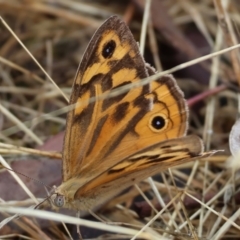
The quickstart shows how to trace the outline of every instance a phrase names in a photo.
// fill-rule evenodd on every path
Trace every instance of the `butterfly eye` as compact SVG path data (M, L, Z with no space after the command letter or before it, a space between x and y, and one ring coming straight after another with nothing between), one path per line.
M54 200L55 207L56 206L60 208L61 206L62 208L65 202L64 196L60 195L57 195L55 199Z
M111 58L113 54L116 47L116 45L115 41L111 40L105 44L102 51L102 55L105 59L107 58Z
M166 128L167 124L165 117L160 115L157 115L153 116L150 120L150 127L154 132L158 132L158 131L163 129Z

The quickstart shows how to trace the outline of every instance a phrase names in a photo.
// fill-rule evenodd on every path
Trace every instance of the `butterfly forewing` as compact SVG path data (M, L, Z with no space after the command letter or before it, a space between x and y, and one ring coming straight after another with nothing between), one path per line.
M147 68L145 62L140 54L138 46L133 37L128 27L118 17L114 16L107 20L97 31L93 37L82 59L73 87L70 104L77 104L75 110L69 112L67 120L67 126L64 145L63 158L63 176L65 181L75 176L80 175L86 178L86 181L97 176L100 163L103 172L120 160L129 156L135 152L148 145L173 137L181 136L184 131L176 128L181 128L185 129L185 122L181 120L181 124L176 125L169 113L165 102L165 98L169 98L169 102L172 108L174 108L173 116L176 116L182 108L186 113L186 108L180 97L180 106L173 95L174 103L172 103L168 84L161 82L162 86L154 87L154 92L149 92L149 85L147 85L128 91L113 98L106 98L103 100L98 100L92 103L88 103L90 98L99 96L118 87L126 85L140 80L147 77L149 71L153 74L153 70L149 67ZM170 120L168 126L164 132L159 131L153 132L149 124L154 115L160 112ZM176 88L176 83L169 80L170 88ZM159 92L161 93L162 98L159 102ZM178 89L172 89L179 95ZM172 134L168 129L173 129Z

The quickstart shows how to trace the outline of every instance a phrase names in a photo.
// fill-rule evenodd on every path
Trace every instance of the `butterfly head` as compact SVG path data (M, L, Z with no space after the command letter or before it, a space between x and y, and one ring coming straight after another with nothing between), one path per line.
M81 182L80 180L76 178L72 178L67 181L62 183L59 187L56 188L51 196L51 201L53 206L57 208L66 208L78 210L84 210L89 209L93 206L95 201L92 199L87 198L83 196L80 196L76 197L77 191L78 193L79 188L81 188Z
M53 201L54 206L56 206L58 208L62 208L65 204L65 197L62 195L58 194L54 194Z
M58 187L54 189L54 191L51 196L51 201L54 207L59 208L69 208L69 202L72 202L73 198L74 200L74 195L77 189L76 190L76 186L74 189L75 184L72 184L72 181L68 181L70 182L65 182L63 183ZM68 190L68 191L66 190L67 188Z

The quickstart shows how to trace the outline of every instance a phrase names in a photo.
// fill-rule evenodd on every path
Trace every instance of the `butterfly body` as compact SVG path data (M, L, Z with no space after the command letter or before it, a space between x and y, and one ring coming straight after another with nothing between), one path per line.
M70 103L75 105L74 109L69 111L67 119L67 124L63 152L63 182L56 190L52 200L56 206L72 208L78 210L91 209L107 200L133 184L138 182L169 167L188 161L193 158L202 155L202 141L197 137L179 138L185 135L187 128L188 112L185 99L172 76L168 75L148 84L135 88L129 88L124 92L114 96L96 99L96 102L91 100L121 87L128 86L156 73L144 60L139 51L138 46L126 24L114 15L108 19L96 32L89 44L81 62L74 83Z

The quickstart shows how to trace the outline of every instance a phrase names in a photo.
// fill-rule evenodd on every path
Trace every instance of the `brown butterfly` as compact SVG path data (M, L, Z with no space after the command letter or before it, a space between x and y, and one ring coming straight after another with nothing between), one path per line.
M168 75L148 84L137 88L133 88L117 96L90 102L90 98L97 97L128 84L137 82L156 73L144 60L139 51L138 45L135 41L127 25L116 16L112 16L98 29L92 38L84 54L75 79L70 100L70 105L75 104L75 108L68 113L66 131L63 152L63 182L55 191L51 198L57 207L65 207L79 210L90 209L106 201L128 187L144 179L170 167L193 160L197 157L201 157L203 149L202 142L197 136L182 137L186 133L188 122L188 110L182 93L172 76Z

